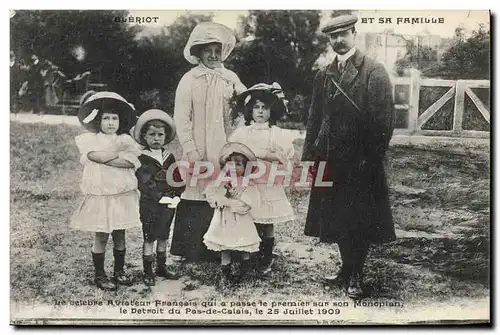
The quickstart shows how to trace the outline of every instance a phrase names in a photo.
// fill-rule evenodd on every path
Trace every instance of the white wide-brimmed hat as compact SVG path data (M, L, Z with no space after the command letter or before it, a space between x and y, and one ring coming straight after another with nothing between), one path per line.
M169 136L166 140L166 144L170 142L175 138L176 132L176 128L173 119L165 111L158 109L150 109L141 114L138 119L136 124L131 132L134 138L138 143L142 145L146 145L146 144L141 136L140 137L142 129L147 122L153 120L158 120L164 122L170 129Z
M278 119L288 114L288 109L287 105L289 101L285 99L284 93L280 85L276 82L270 85L265 83L260 83L253 86L248 89L240 94L236 99L237 103L237 108L242 109L249 101L251 97L258 99L263 98L274 103L273 108L276 114L276 118Z
M225 163L229 156L236 153L244 155L249 161L256 161L257 159L253 151L247 146L242 143L238 142L227 142L223 147L220 152L219 159L221 166Z
M221 43L222 47L221 54L222 61L224 61L230 54L234 48L236 43L236 39L234 33L227 26L214 22L201 22L193 30L184 49L184 56L186 60L192 64L199 64L199 58L191 54L191 48L196 45L212 43Z
M100 125L96 121L99 113L108 112L112 112L118 114L120 119L120 125L121 125L128 130L135 124L135 110L132 105L125 100L122 96L114 92L102 91L103 92L98 92L92 95L87 99L82 99L83 104L80 108L78 115L78 118L81 124L88 130L92 132L100 132Z

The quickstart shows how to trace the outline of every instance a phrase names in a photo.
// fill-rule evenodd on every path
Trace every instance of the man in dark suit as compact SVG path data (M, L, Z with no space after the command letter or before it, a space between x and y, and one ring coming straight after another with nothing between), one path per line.
M345 284L349 296L354 299L363 297L363 269L370 243L384 243L395 239L394 227L388 193L388 188L383 162L393 131L394 108L391 83L387 72L383 65L366 56L355 47L355 25L357 18L351 15L342 15L332 19L323 30L328 36L336 56L333 62L317 73L314 82L312 101L310 106L302 160L317 162L311 171L315 175L320 161L327 163L323 180L333 181L332 187L313 186L311 194L305 230L305 235L319 237L322 242L339 244L342 261L342 267L337 275L324 277L325 281L330 284Z

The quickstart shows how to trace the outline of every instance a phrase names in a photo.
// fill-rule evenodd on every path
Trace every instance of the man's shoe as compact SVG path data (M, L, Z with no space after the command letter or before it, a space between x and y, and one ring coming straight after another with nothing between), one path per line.
M348 284L349 280L349 278L341 271L333 275L327 275L323 277L323 282L325 285L332 286L340 286L344 287Z
M323 284L330 286L346 286L347 284L347 280L344 278L343 274L339 272L338 274L328 276L328 275L323 277Z
M363 298L364 294L364 292L362 288L363 284L363 282L360 275L354 275L351 279L347 290L347 294L351 299L358 300Z

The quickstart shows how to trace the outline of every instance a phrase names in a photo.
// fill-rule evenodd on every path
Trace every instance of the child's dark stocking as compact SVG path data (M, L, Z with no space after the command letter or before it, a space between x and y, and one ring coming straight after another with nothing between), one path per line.
M218 286L219 289L224 289L231 284L233 277L232 279L231 270L231 252L226 250L221 252L221 274Z
M144 255L143 257L144 277L143 281L146 286L154 286L155 284L155 276L153 272L153 269L154 255L150 254L151 255Z
M248 272L250 267L250 254L247 252L243 252L241 256L240 270L238 278L238 282L240 282L245 279L244 278Z
M275 239L274 237L266 237L268 238L263 238L262 245L263 243L263 256L261 266L261 271L264 275L268 274L272 271L273 257L273 251Z
M168 279L178 279L179 277L177 274L169 270L168 269L166 265L166 247L167 241L163 240L158 240L157 243L156 274L157 276L162 277Z
M95 270L95 277L94 282L98 288L109 291L113 291L117 289L116 285L107 278L104 267L105 259L105 249L109 235L108 233L96 232L95 234L94 243L92 247L92 257Z
M105 253L96 253L92 252L93 263L95 270L95 277L94 282L98 288L108 291L113 291L117 289L117 286L107 278L104 268L105 257Z
M259 224L259 228L262 232L261 239L262 239L261 246L261 257L260 264L261 272L264 276L270 273L272 269L273 259L273 252L275 240L274 235L274 226L271 224Z
M263 224L255 223L255 225L258 234L261 239L261 241L259 245L259 250L257 256L259 263L261 263L264 256L263 243L262 241L263 237L264 230L264 226Z
M143 281L146 286L155 286L155 275L153 270L154 254L153 255L154 247L154 243L155 241L153 237L147 234L144 234L143 253L143 266L144 272L143 277ZM144 225L143 223L143 234L144 232Z
M112 236L114 245L113 253L114 257L114 271L113 278L115 282L120 285L131 286L132 282L131 278L125 273L124 269L126 249L125 246L125 230L116 230L112 232Z

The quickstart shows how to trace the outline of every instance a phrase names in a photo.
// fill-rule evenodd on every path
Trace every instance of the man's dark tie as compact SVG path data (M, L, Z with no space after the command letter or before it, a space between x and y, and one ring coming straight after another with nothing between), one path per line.
M338 69L340 73L343 73L344 69L345 71L346 62L344 61L338 61Z

